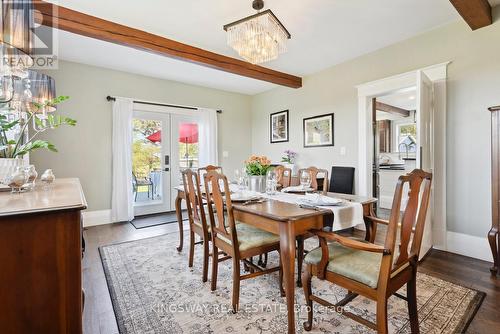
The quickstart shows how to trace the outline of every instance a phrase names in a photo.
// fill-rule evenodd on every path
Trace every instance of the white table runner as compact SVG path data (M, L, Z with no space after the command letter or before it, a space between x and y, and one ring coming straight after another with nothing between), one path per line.
M364 224L363 215L363 208L361 203L343 200L343 204L336 206L316 206L319 208L332 211L334 218L332 230L336 231L353 227L359 224ZM261 194L263 197L279 201L293 204L297 204L299 199L305 197L304 195L278 192L276 195Z
M363 215L363 207L361 203L355 202L350 202L344 199L342 204L337 206L316 206L319 208L332 211L334 218L332 229L334 231L350 228L360 224L364 224ZM304 195L279 192L274 195L269 195L265 193L257 193L258 195L268 199L294 204L298 205L298 200L305 197ZM229 184L230 191L234 192L238 192L238 186L234 184ZM179 186L175 188L179 190L184 190L183 186Z

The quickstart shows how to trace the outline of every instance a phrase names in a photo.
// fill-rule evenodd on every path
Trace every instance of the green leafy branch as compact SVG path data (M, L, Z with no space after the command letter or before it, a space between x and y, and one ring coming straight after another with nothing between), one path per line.
M9 122L6 116L0 114L0 158L14 158L21 157L30 152L39 149L46 149L50 151L57 152L56 147L50 142L43 140L35 139L40 133L48 129L55 129L64 125L71 126L75 126L77 121L68 117L53 113L49 113L46 119L42 120L37 116L38 112L44 108L53 107L70 98L67 96L60 96L52 100L48 101L43 104L37 103L33 103L33 110L27 111L28 116L25 121L20 119ZM7 132L18 125L22 126L19 137L15 140L7 138ZM24 141L30 125L34 121L37 127L32 127L29 139Z

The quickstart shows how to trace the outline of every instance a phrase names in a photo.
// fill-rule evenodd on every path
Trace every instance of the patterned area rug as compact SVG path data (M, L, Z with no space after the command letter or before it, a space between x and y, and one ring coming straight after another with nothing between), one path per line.
M240 293L240 310L236 315L231 312L232 275L230 260L219 264L218 286L215 292L210 291L210 282L201 283L201 246L196 246L194 268L188 268L188 252L185 248L181 254L176 251L177 233L152 238L101 247L100 252L120 333L285 333L287 329L287 317L285 299L280 297L278 272L242 281ZM484 297L484 293L419 273L417 278L418 308L421 333L460 333L464 331L474 316ZM340 310L325 309L314 302L315 312L312 333L373 333L370 329L342 315ZM388 303L390 333L410 333L406 301L393 296ZM346 293L344 289L330 283L313 279L312 286L315 293L332 302L340 301ZM375 322L375 303L362 297L358 297L345 308ZM302 324L306 317L303 289L296 289L296 301L298 312L296 328L297 333L305 333ZM278 253L270 253L268 265L274 266L278 260ZM313 248L316 242L309 240L308 248ZM407 295L403 287L399 293Z

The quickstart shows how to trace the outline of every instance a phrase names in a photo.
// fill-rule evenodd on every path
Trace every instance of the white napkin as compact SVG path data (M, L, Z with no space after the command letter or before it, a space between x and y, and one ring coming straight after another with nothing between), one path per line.
M305 188L304 186L300 185L298 186L292 186L285 188L284 187L281 191L286 193L287 192L303 192L313 190L312 188Z
M305 204L317 206L333 206L342 204L342 200L340 199L330 197L319 194L313 194L307 193L303 196L297 199L298 204Z

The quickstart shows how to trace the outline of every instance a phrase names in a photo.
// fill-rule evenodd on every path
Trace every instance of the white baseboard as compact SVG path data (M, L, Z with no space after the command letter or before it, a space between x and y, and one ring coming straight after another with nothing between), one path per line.
M83 226L86 227L101 225L112 223L111 218L111 210L107 209L109 210L86 211L83 212Z
M493 261L491 252L487 238L485 238L459 233L448 231L446 235L447 239L446 251L491 262Z

